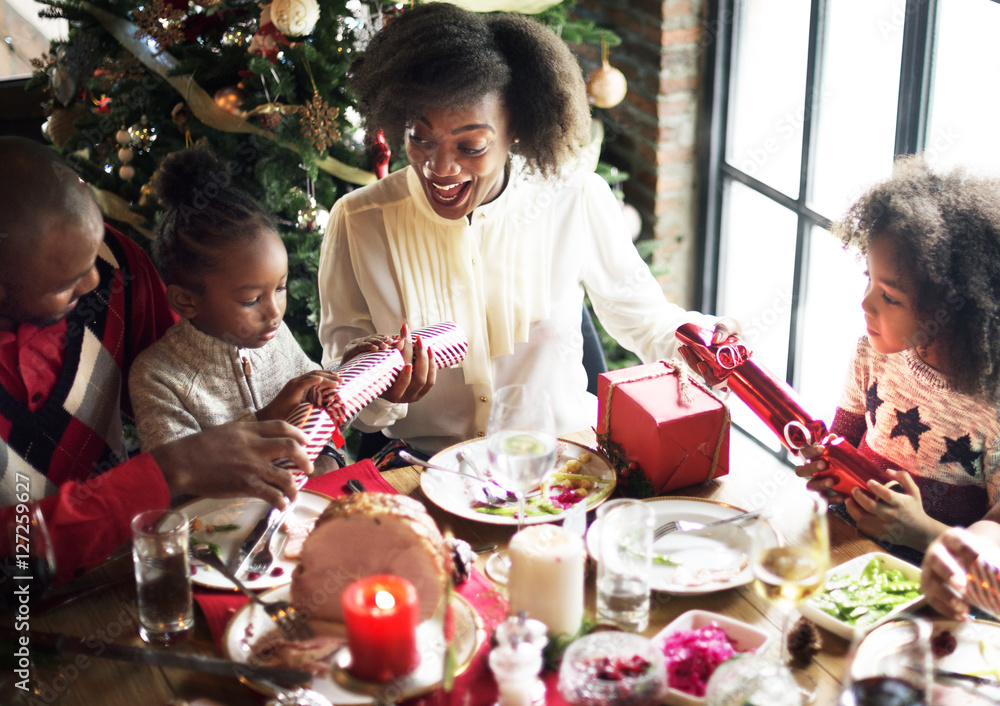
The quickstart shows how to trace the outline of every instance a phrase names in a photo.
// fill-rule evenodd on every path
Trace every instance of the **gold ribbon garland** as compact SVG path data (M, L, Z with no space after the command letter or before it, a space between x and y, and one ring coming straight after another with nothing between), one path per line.
M688 406L694 400L689 386L693 384L714 398L714 394L708 386L686 373L682 364L677 361L661 359L656 361L664 366L662 370L652 373L644 374L609 382L602 406L604 410L601 427L605 430L606 437L610 441L610 424L611 402L614 390L620 385L629 383L655 379L670 375L676 375L678 379L678 397L683 406ZM731 421L728 407L722 402L725 415L715 446L708 475L702 482L706 482L714 478L723 442L729 433Z
M195 82L192 74L174 76L168 75L177 65L176 59L166 52L154 52L136 35L137 29L133 23L109 13L84 1L80 6L91 14L120 44L130 52L151 71L159 76L178 91L187 103L193 114L203 123L221 131L250 134L272 141L299 154L299 148L292 143L279 142L273 132L261 128L249 122L242 117L231 114L216 105L211 96ZM360 185L374 183L377 179L375 174L345 164L326 155L318 161L317 166L324 171L347 182Z

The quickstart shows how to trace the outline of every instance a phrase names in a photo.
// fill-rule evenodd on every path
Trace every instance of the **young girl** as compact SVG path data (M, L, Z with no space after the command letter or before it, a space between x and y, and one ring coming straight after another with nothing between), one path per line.
M284 419L314 385L336 385L337 375L322 370L306 356L282 320L286 308L287 254L272 218L250 196L229 186L229 171L207 149L195 148L169 155L153 177L153 187L167 211L158 225L153 255L165 282L169 305L181 318L162 338L139 355L130 370L129 385L141 448L144 452L179 437L230 421ZM377 341L357 343L354 353L384 344L380 336Z
M845 391L831 427L899 481L899 492L873 481L844 499L846 511L861 530L896 551L896 544L922 551L949 526L968 525L985 517L1000 516L1000 417L1000 180L970 177L961 171L933 174L918 157L899 159L890 179L876 186L851 207L835 233L867 257L869 283L862 304L868 333L859 342ZM798 475L808 476L827 467L823 460L802 465ZM809 487L828 492L833 480L812 478ZM805 455L815 457L818 447L811 447Z

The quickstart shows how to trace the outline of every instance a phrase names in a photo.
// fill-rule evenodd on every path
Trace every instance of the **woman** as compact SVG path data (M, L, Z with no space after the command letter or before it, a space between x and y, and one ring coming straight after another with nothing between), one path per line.
M370 137L381 128L389 142L403 142L410 166L344 197L334 205L321 252L319 278L322 314L319 332L326 366L339 359L348 341L376 332L396 331L404 321L411 329L452 319L464 328L471 345L462 368L438 370L432 387L417 379L418 390L400 405L376 400L354 424L365 431L379 429L427 454L485 433L494 389L521 382L550 390L560 434L595 425L597 403L589 392L582 360L581 311L585 289L602 324L621 344L648 360L674 355L674 328L688 320L710 327L716 322L669 303L628 237L617 200L600 176L574 169L574 159L589 137L590 117L580 67L564 43L549 30L524 16L474 14L447 3L430 3L407 10L378 34L351 67L351 80Z

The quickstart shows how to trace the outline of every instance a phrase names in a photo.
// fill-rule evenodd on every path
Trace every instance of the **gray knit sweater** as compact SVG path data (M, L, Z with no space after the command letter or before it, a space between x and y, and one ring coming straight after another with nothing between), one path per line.
M186 319L182 319L137 357L129 372L129 388L141 450L147 451L167 442L207 428L238 420L255 420L255 413L272 401L290 379L320 368L306 356L286 325L282 323L275 338L262 347L254 349L239 348L201 332Z

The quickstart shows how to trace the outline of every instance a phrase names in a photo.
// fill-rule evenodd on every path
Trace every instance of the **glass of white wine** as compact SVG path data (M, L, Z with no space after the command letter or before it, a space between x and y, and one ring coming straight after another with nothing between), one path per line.
M816 593L822 588L829 565L829 534L827 522L827 501L817 494L808 492L803 500L783 509L779 515L773 513L758 524L752 535L751 564L758 592L764 597L779 604L785 611L780 650L782 664L788 662L787 641L790 627L797 613L795 609L800 603ZM798 682L804 703L810 703L815 699L816 683L806 672L792 668L792 672Z
M518 504L517 512L518 532L523 528L526 511L526 496L537 487L554 467L557 459L557 441L551 399L546 391L525 385L511 385L499 389L495 392L486 438L491 474L497 482L516 496ZM487 571L497 583L506 583L509 569L509 558L505 552L495 552L487 562Z

